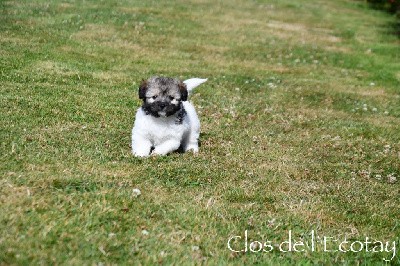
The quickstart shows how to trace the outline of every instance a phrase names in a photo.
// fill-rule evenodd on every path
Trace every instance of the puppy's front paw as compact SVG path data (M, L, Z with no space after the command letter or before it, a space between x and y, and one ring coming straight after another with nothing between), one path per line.
M135 157L147 157L151 154L144 152L139 152L137 151L135 152L136 151L132 152Z
M152 145L150 141L146 139L133 134L132 137L132 154L137 157L148 157L150 154L151 149Z
M166 155L171 152L171 151L164 149L159 149L156 148L152 151L151 155L153 156L162 155L160 156Z
M190 151L192 151L194 153L198 153L199 149L198 145L192 144L193 145L188 145L185 150L185 152Z
M179 148L180 144L180 142L176 140L168 140L170 141L166 141L159 145L155 147L152 153L152 154L159 155L167 155L167 154L177 150Z
M132 146L132 154L137 157L148 157L150 155L151 145L135 145L135 142Z

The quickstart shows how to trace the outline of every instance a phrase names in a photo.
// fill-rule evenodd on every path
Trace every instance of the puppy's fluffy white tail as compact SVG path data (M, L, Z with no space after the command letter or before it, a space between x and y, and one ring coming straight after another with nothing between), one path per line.
M189 95L190 95L194 88L195 88L208 80L208 79L195 78L191 78L184 81L182 82L186 85Z

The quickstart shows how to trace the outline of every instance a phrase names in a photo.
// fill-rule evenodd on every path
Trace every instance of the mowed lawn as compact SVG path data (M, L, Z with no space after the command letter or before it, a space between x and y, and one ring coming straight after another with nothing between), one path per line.
M241 0L209 1L205 0L147 1L53 1L35 0L31 1L0 1L0 141L0 265L31 264L111 265L120 264L152 265L157 264L259 265L328 264L367 265L400 263L400 41L395 32L396 17L370 8L363 1L341 0ZM200 152L139 159L130 154L130 135L136 109L141 105L137 93L139 82L154 75L162 75L185 79L193 77L208 78L208 82L197 88L191 99L198 111L202 125ZM288 239L289 231L299 244L296 251L281 252L279 245ZM378 241L396 245L396 250L381 250ZM350 241L342 247L349 252L340 252L337 245L344 240ZM141 195L134 194L134 189L140 189ZM366 248L366 238L373 242ZM323 237L328 243L324 250ZM316 244L311 248L313 236Z

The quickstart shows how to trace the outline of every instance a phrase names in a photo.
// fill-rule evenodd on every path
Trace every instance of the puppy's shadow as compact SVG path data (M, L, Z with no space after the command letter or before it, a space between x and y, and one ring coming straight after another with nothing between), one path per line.
M182 145L174 152L179 153L184 153L183 147ZM200 149L201 146L201 138L204 134L205 133L200 133L200 134L198 141L198 145Z

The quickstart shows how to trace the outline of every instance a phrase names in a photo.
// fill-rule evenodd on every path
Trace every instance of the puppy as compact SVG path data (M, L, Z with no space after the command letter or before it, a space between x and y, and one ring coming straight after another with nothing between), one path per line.
M195 78L184 81L166 77L153 77L142 82L139 88L139 97L143 102L142 106L138 109L132 131L132 153L136 156L141 157L145 157L152 154L159 155L165 155L177 150L198 152L198 140L200 132L200 122L193 105L187 101L190 93L194 88L208 80Z

